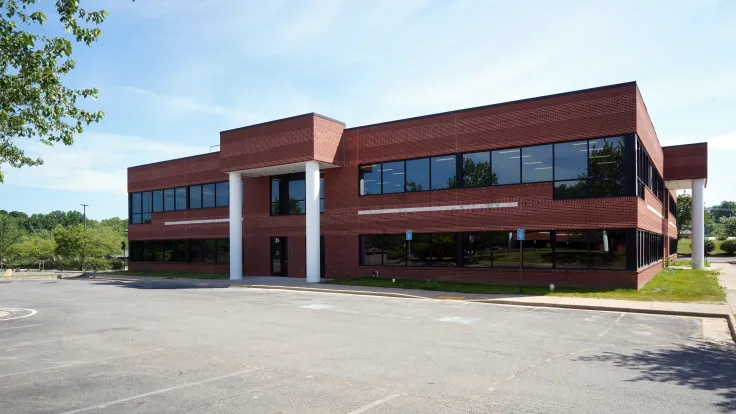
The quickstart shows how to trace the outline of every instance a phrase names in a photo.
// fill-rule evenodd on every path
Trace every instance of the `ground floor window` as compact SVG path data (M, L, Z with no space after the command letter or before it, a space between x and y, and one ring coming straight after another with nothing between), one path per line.
M150 262L198 262L221 263L229 263L229 239L191 239L189 240L138 241L130 241L130 261L135 262L141 261Z
M654 233L643 230L637 230L637 267L639 268L644 267L663 259L664 253L664 237L660 234Z
M674 238L669 238L669 255L677 254L678 246L678 239Z
M595 230L527 231L524 242L517 240L515 231L444 233L414 233L411 243L405 240L405 234L359 235L361 266L435 267L465 267L524 268L595 269L627 269L627 254L633 254L633 229L602 229Z

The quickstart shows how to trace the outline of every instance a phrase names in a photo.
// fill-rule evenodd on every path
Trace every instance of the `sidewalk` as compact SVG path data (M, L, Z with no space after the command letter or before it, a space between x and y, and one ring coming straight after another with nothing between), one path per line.
M670 302L660 302L581 298L559 296L483 294L472 294L423 290L307 283L305 279L284 277L246 277L241 280L233 281L225 279L206 280L200 279L165 279L160 277L99 275L94 280L109 280L138 282L142 288L161 287L169 286L172 288L191 287L253 288L320 292L325 293L393 297L426 300L459 300L471 302L521 306L546 307L602 311L626 312L726 319L734 342L736 342L736 322L733 315L736 308L736 266L725 264L718 264L721 271L721 284L727 287L729 304L713 304ZM731 266L725 269L719 265Z

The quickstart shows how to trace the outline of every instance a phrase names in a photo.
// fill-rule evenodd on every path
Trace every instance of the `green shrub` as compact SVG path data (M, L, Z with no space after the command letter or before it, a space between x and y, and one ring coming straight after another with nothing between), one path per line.
M716 232L716 239L719 241L723 241L727 240L728 236L724 231L720 231Z
M723 241L720 246L721 250L722 250L727 253L733 255L736 251L736 239L729 239L724 241Z
M116 259L111 262L111 266L112 270L123 270L125 266L124 260L122 260Z
M710 253L715 250L716 245L714 241L710 239L707 239L704 241L705 253Z
M55 262L56 268L56 269L66 271L76 271L80 270L80 264L78 260L69 260L65 259L63 260L59 260Z
M109 270L111 267L111 261L107 259L99 258L90 258L85 261L84 270L100 271L105 270Z

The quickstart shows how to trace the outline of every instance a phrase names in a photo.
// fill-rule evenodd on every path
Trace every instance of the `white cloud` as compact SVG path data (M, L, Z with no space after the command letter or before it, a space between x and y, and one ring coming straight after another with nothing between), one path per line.
M5 168L6 182L30 187L121 194L127 193L127 168L134 165L193 155L206 152L208 148L176 144L139 137L91 132L78 137L72 146L59 145L50 147L37 142L26 147L26 153L32 157L41 157L44 161L44 165L35 167L25 167L21 169Z
M215 104L208 104L186 97L172 96L158 93L150 90L126 86L124 89L135 94L144 96L154 101L155 106L165 105L176 109L226 117L235 122L242 123L251 123L260 118L258 115L242 110L227 107Z

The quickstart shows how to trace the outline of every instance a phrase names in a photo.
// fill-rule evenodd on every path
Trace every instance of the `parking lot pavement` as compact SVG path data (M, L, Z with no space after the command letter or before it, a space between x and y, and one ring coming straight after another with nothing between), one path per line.
M257 289L190 288L179 283L176 289L136 289L133 283L105 281L16 281L0 284L0 308L29 309L38 313L0 322L0 413L153 412L280 412L284 413L495 412L736 412L736 351L733 346L704 340L702 319L692 318L505 306L453 301L420 300Z

